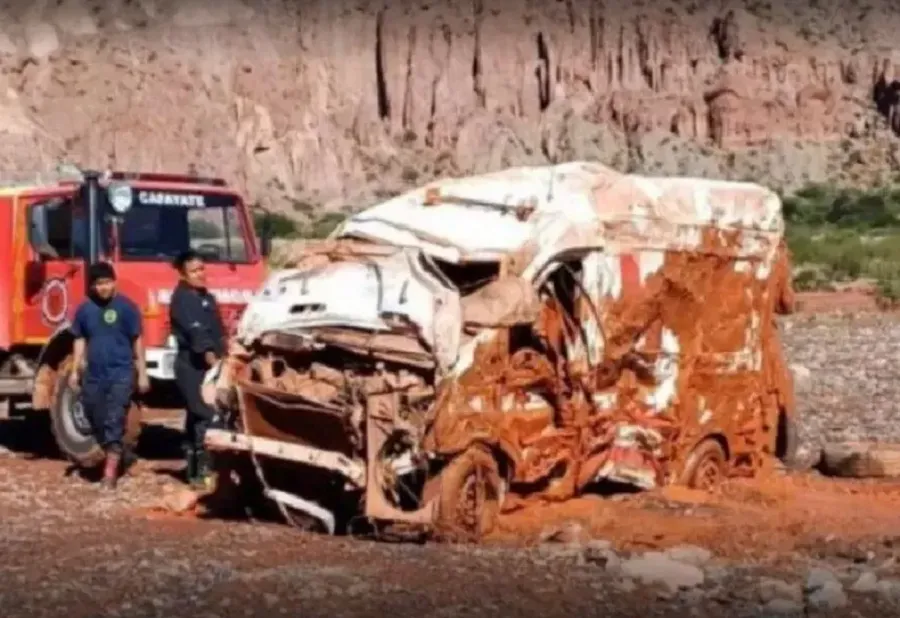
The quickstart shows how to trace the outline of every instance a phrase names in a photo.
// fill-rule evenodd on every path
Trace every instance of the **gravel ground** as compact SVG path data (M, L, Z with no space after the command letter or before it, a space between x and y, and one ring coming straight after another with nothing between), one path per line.
M872 313L856 315L813 315L792 317L783 323L783 339L789 361L802 367L796 386L801 415L801 440L814 447L828 441L859 440L900 441L900 318L894 315Z
M28 455L40 446L22 421L7 421L0 424L0 606L9 617L184 616L451 616L460 615L531 616L645 616L900 615L900 550L894 548L892 508L900 502L900 486L870 486L864 491L849 483L827 491L823 480L798 480L796 499L774 484L770 501L760 490L743 488L729 500L686 507L667 494L618 500L582 500L562 515L535 514L542 542L526 549L499 542L480 547L397 544L330 538L301 533L281 525L176 517L152 511L163 495L178 488L171 438L160 424L145 432L143 459L114 496L71 474L63 462ZM892 351L900 339L900 322L881 317L849 318L800 317L784 323L787 355L798 368L803 440L812 445L825 439L896 438L900 424L895 422L897 378ZM839 511L835 505L846 506L846 515L824 522L818 513ZM730 551L715 539L734 536ZM685 534L665 537L678 526ZM692 526L707 533L690 536ZM672 545L696 540L680 550ZM634 521L630 533L622 521Z

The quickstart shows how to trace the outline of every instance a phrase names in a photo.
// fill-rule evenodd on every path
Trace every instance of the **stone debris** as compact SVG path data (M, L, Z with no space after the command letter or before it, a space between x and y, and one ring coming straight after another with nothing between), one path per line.
M703 584L705 580L704 572L698 567L672 559L660 552L649 552L640 556L626 560L621 565L621 572L625 575L648 584L660 584L671 593Z
M844 607L848 601L847 596L841 583L832 571L822 568L813 568L808 573L804 589L806 596L806 606L813 609L834 609Z
M197 508L201 495L197 492L187 489L179 489L175 488L166 492L159 505L159 508L164 511L175 514L186 514L193 511Z

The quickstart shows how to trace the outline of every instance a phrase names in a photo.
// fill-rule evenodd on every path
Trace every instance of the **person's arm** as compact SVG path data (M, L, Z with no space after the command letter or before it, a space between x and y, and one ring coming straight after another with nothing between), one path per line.
M212 300L214 309L213 313L216 324L216 334L218 341L218 345L215 349L221 352L222 356L227 355L227 339L226 330L217 301L213 298ZM212 362L208 363L212 366L220 360L217 354L212 354Z
M132 306L131 311L130 330L129 334L133 342L133 352L138 376L146 378L147 374L145 349L144 348L142 336L142 318L138 309L136 306Z
M79 308L76 312L72 323L70 329L74 337L73 348L73 360L69 379L71 384L76 384L80 383L81 375L83 370L84 364L86 345L86 336L83 311Z
M142 335L137 335L133 340L133 351L136 368L139 376L146 376L147 374L145 351L142 339Z
M204 358L208 363L212 357L215 363L215 345L210 335L206 322L207 317L199 299L195 294L186 293L173 296L171 307L171 319L186 336L188 340L188 346L193 353Z
M74 339L73 350L73 356L72 371L76 376L80 377L83 369L86 344L86 339L79 337Z
M146 366L146 357L142 337L142 319L138 308L134 305L129 305L128 320L126 323L127 333L131 339L134 359L138 380L138 391L145 394L149 389L149 378Z

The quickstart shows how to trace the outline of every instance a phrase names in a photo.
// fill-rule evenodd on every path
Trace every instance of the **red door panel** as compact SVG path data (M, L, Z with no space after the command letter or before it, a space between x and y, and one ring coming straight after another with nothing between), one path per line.
M24 284L21 318L21 335L26 343L39 344L49 338L52 334L73 317L75 309L84 297L84 262L72 239L74 214L70 200L59 205L54 209L52 222L48 223L48 234L51 254L40 255L35 247L27 246L23 280ZM27 219L30 206L34 204L57 198L71 197L71 191L64 188L27 198L25 209Z

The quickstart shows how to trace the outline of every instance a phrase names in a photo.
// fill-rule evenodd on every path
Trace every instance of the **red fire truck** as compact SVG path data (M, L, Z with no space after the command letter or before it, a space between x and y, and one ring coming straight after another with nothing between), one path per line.
M220 179L164 174L113 172L82 172L78 180L42 186L23 186L0 189L0 397L14 402L31 399L31 413L49 412L54 438L63 453L78 464L89 465L102 456L77 397L66 386L72 343L69 322L86 293L86 267L100 259L115 263L119 290L133 300L142 309L148 372L157 388L173 380L175 345L169 331L167 305L178 277L171 265L172 257L191 247L205 257L210 288L220 304L227 327L233 327L251 296L263 280L270 241L266 234L257 242L250 211L239 194ZM130 414L128 440L137 440L140 425L139 414Z

